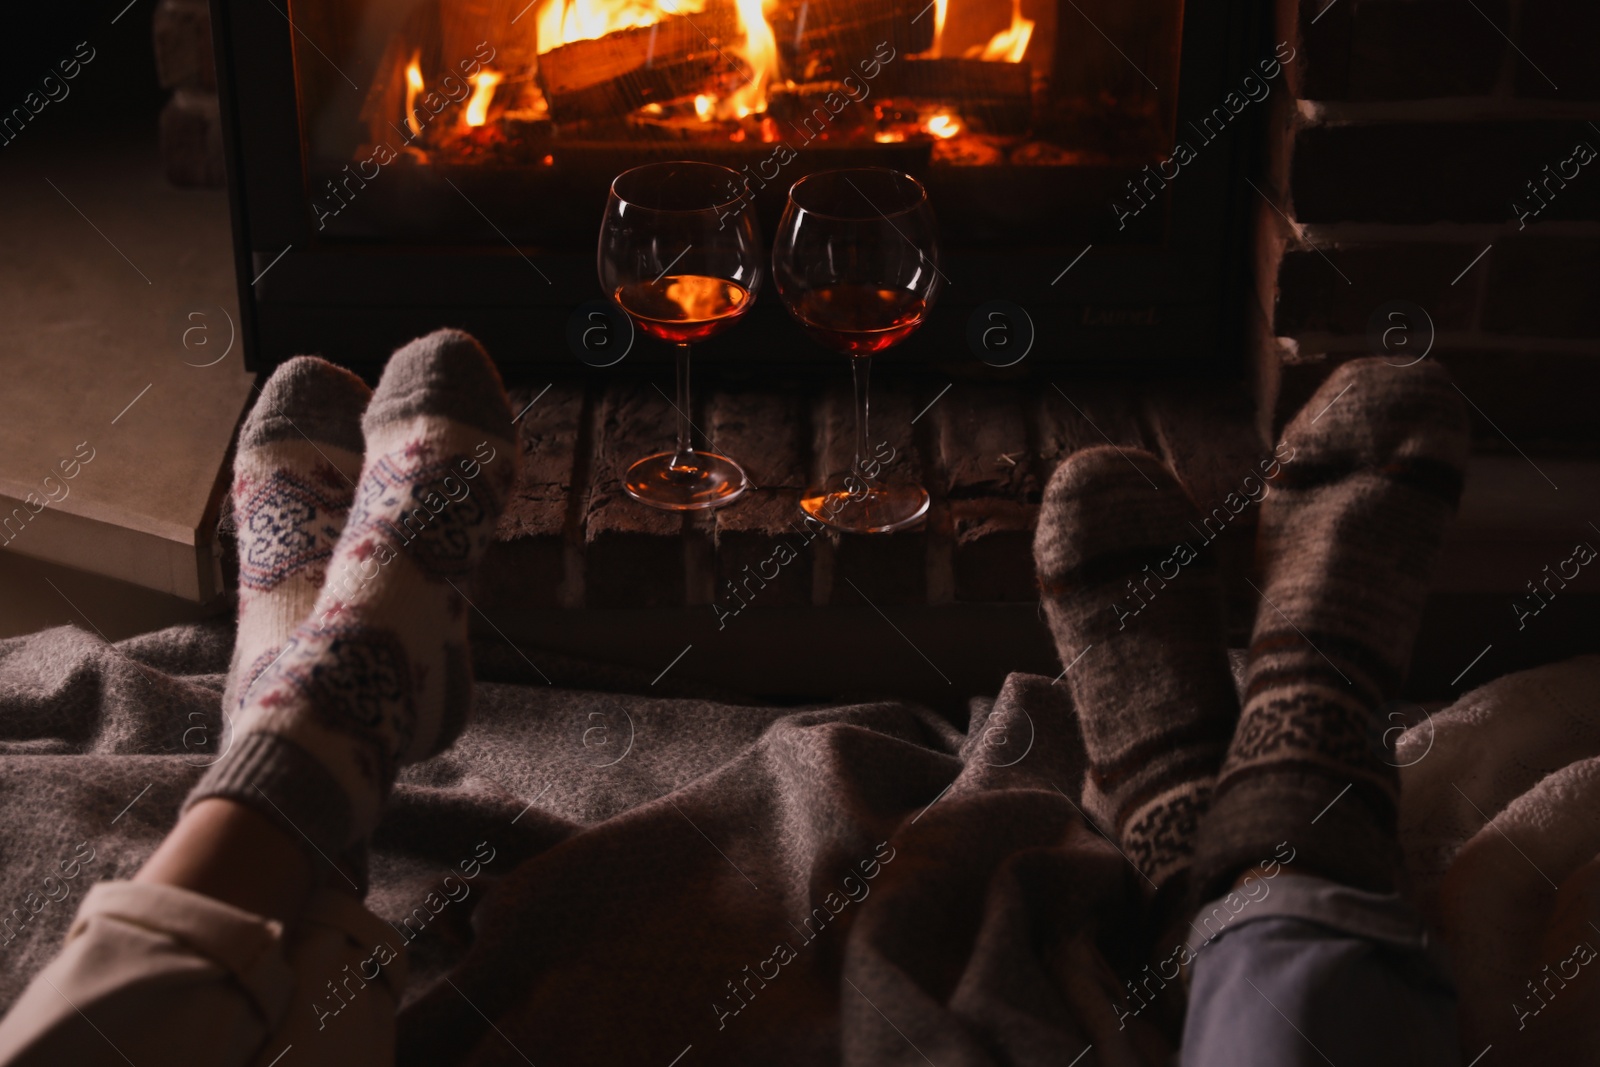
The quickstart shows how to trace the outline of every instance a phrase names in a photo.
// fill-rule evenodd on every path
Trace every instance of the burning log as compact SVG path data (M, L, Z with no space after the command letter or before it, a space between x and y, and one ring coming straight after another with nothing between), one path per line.
M875 60L890 66L901 57L930 48L934 38L934 19L930 0L785 0L768 16L784 66L797 81L808 81L830 76L840 77L855 72L860 63Z
M1032 112L1032 85L1030 64L962 59L912 58L891 64L885 68L882 91L898 100L909 99L943 105L982 132L1005 135L1026 133Z
M513 20L527 8L526 0L455 0L439 4L440 50L444 63L450 64L475 55L486 41L491 47L493 58L487 63L503 72L514 73L531 69L535 62L535 37L526 27L513 25Z
M553 118L560 123L588 120L621 120L630 112L648 103L662 103L702 93L718 94L746 79L745 69L729 65L735 62L714 43L716 39L687 17L676 17L648 26L615 31L599 38L572 42L540 55L538 77Z

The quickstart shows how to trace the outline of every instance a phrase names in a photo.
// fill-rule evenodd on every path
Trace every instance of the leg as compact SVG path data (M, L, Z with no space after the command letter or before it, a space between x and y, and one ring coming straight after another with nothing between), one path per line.
M368 454L350 516L329 564L329 576L309 614L287 636L282 650L242 697L230 750L197 785L188 802L189 813L216 802L243 805L302 848L313 868L324 869L336 857L359 849L376 823L400 766L426 758L452 743L464 724L472 692L463 590L489 542L513 478L517 456L509 406L493 366L476 342L460 332L441 331L406 346L392 358L362 420Z
M1220 585L1213 555L1196 549L1198 512L1168 469L1148 453L1105 447L1075 453L1060 466L1047 487L1034 548L1044 605L1082 728L1090 763L1082 794L1082 806L1134 863L1151 895L1159 895L1158 924L1183 901L1197 820L1208 805L1213 782L1237 716L1238 705L1226 658Z
M354 374L314 357L297 357L276 369L240 431L231 490L240 552L240 582L236 642L222 707L231 724L263 671L275 662L294 628L308 616L326 579L331 558L353 504L364 451L361 419L372 393ZM293 921L313 891L313 867L303 848L262 815L231 801L211 800L193 806L135 877L135 881L183 887L284 923ZM237 733L227 731L230 749Z
M1263 505L1257 559L1264 587L1247 668L1244 710L1200 833L1195 864L1197 890L1209 900L1196 914L1187 951L1193 978L1183 1062L1191 1065L1348 1063L1366 1065L1458 1062L1453 997L1439 963L1429 956L1423 924L1398 891L1402 877L1396 822L1398 777L1373 713L1398 692L1424 604L1432 561L1461 487L1467 424L1458 398L1441 371L1430 365L1401 370L1362 359L1339 369L1284 432L1292 450Z
M393 1012L405 963L374 943L393 934L354 901L319 884L345 881L356 896L361 889L341 858L360 855L401 765L425 758L452 742L464 723L472 688L466 641L465 585L489 541L517 464L509 408L492 365L470 337L444 330L396 353L362 422L369 456L350 517L328 561L328 577L308 614L265 594L241 599L241 642L228 692L237 699L231 747L193 791L178 826L132 882L105 883L86 899L66 947L0 1023L0 1063L123 1063L127 1046L151 1051L144 1061L242 1065L278 1035L331 1028L328 1017L361 1006L339 1022L346 1039L313 1043L336 1063L353 1063L392 1045ZM309 515L302 507L246 524L315 555L317 536L293 525ZM355 982L362 994L336 1011L326 995L335 983ZM281 575L266 592L304 589ZM369 992L377 968L389 993ZM207 1025L184 1027L196 1010ZM282 409L284 426L301 421Z
M396 940L392 930L347 894L324 888L314 893L289 937L278 923L189 890L148 882L104 882L93 887L84 899L62 951L31 983L0 1024L0 1062L10 1067L125 1067L126 1063L235 1067L272 1062L287 1046L296 1046L292 1062L333 1067L393 1063L394 1015L405 980L405 956L386 948Z
M1182 1067L1323 1067L1327 1064L1382 1067L1424 1064L1451 1067L1460 1063L1454 993L1415 913L1394 895L1368 893L1322 879L1279 871L1273 880L1258 872L1235 891L1251 902L1214 941L1197 931L1187 947L1195 956L1181 1058ZM1218 900L1199 914L1227 913L1227 904Z
M1202 827L1195 863L1200 897L1219 896L1239 875L1287 840L1303 870L1348 885L1383 893L1395 889L1400 865L1397 825L1398 774L1373 713L1400 688L1424 605L1433 561L1461 490L1467 440L1465 410L1441 368L1428 363L1400 370L1375 359L1348 362L1334 373L1283 433L1289 454L1262 505L1256 558L1263 586L1248 659L1243 713L1217 783L1212 812Z

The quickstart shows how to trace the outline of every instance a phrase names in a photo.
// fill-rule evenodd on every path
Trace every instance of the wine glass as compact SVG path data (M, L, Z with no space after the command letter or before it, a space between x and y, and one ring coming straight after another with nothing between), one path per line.
M744 470L731 458L694 448L690 410L690 345L725 331L748 311L760 285L762 266L756 224L741 177L729 168L699 162L675 161L643 165L622 173L612 183L598 244L598 275L607 295L645 333L676 346L676 449L637 460L623 478L626 492L641 503L668 510L694 510L724 506L736 500L749 485Z
M901 342L920 326L944 279L939 270L935 221L923 186L909 175L881 167L819 172L792 185L773 251L773 276L784 305L806 332L825 346L852 357L855 406L855 443L852 470L828 473L821 485L807 489L800 504L805 512L831 527L852 532L881 533L907 526L925 515L930 500L925 489L904 471L887 471L868 447L868 390L872 355Z

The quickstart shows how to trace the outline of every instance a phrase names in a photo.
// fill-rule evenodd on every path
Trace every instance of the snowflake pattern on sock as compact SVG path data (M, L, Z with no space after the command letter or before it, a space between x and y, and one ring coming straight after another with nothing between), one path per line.
M309 567L307 578L318 585L324 577L320 570L331 557L343 527L342 517L349 507L349 487L341 474L329 464L317 467L308 478L284 468L278 468L254 485L235 485L237 523L241 532L240 585L251 592L271 591L291 575Z
M278 661L259 679L260 703L265 708L289 707L308 710L322 726L351 738L362 758L358 762L374 789L385 794L397 771L399 754L409 745L417 727L417 711L411 661L401 640L387 629L355 623L326 624L308 620L290 636Z
M404 449L404 464L392 453L368 463L347 525L354 538L376 533L391 541L394 547L406 553L426 575L436 580L462 579L471 575L477 556L493 538L494 524L485 518L497 514L504 508L500 474L461 454L438 459L433 448L415 444Z

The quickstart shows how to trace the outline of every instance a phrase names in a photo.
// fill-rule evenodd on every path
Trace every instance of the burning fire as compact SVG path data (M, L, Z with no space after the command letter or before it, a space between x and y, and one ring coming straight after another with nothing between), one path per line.
M537 52L542 54L562 45L589 39L597 39L617 30L651 26L672 15L701 13L705 8L705 0L564 0L547 0L537 16Z
M546 0L537 17L537 52L541 55L567 43L603 37L618 30L652 26L674 15L693 15L705 11L707 0ZM775 35L764 14L763 0L734 0L739 24L746 37L742 57L750 69L746 82L721 99L702 95L695 99L695 110L702 122L717 118L741 118L766 112L768 89L778 76L779 64Z
M767 86L779 73L776 39L763 11L763 0L735 0L740 23L745 32L744 58L750 69L749 77L746 83L729 95L719 110L742 118L754 113L764 112L767 107Z
M405 69L406 85L406 100L405 105L406 123L414 137L421 136L421 128L415 117L415 104L417 96L424 90L424 84L420 67L420 49L414 51L410 61Z
M1011 25L998 33L985 45L974 45L966 51L965 58L976 58L988 61L1022 62L1030 40L1035 23L1022 17L1020 0L1013 0Z
M738 37L721 30L714 41L697 19L691 24L710 47L734 57L744 74L742 83L730 89L722 71L714 89L708 80L689 83L642 106L644 113L670 126L687 121L719 125L731 142L753 137L765 142L778 139L779 125L768 113L769 94L816 92L784 81L775 31L766 13L784 0L732 0ZM619 32L647 30L616 42L616 48L564 53L562 69L600 65L597 78L605 78L609 63L622 70L629 61L637 65L640 48L647 68L656 57L657 34L649 28L668 23L673 16L691 17L713 9L712 0L536 0L537 12L523 27L532 27L537 66L557 70L557 60L541 58L565 45L598 40ZM460 109L452 125L459 136L496 122L497 133L550 116L545 92L573 94L592 84L569 76L548 86L514 64L510 71L482 66L464 79L471 91L446 94ZM1011 63L1024 62L1036 23L1023 16L1021 0L1011 0L1010 23L984 43L973 43L970 35L944 42L951 0L931 0L934 36L928 56ZM957 110L924 99L920 117L902 114L871 134L877 143L894 143L921 136L943 141L969 136L968 123ZM431 109L418 107L433 96L427 92L420 48L413 50L403 68L405 123L413 137L421 137ZM572 122L602 117L576 108ZM689 36L688 28L673 26L668 37ZM467 142L482 148L486 139L476 136ZM663 44L662 48L679 49L681 44ZM956 11L958 24L967 11ZM523 67L531 65L524 51Z
M485 125L489 109L496 87L503 79L502 75L492 70L485 68L471 79L475 89L464 110L464 121L467 126L476 127Z
M948 11L949 0L934 0L935 9L934 36L934 43L929 53L933 57L941 56L942 39Z

